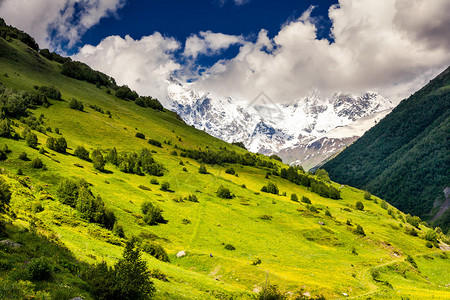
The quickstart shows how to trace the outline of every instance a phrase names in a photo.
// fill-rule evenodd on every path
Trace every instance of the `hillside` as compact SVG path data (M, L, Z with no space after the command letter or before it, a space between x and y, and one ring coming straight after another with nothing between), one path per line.
M404 213L377 197L367 197L363 191L329 181L324 171L315 176L262 155L254 154L219 140L180 121L177 115L158 106L155 99L139 97L124 87L117 87L113 79L87 70L81 78L93 83L62 75L61 70L71 70L66 60L45 52L40 54L11 36L0 37L0 99L1 105L0 136L0 200L4 210L0 215L0 240L8 239L23 246L16 248L0 244L0 298L32 298L69 299L78 296L94 300L93 286L85 275L91 264L102 263L115 264L122 256L127 239L136 237L152 275L156 290L155 299L253 299L264 294L264 290L291 299L367 298L378 299L408 297L412 299L450 298L450 262L444 250L449 237L409 218ZM182 250L186 255L177 257Z
M323 166L334 180L367 190L385 199L403 211L419 216L424 219L431 220L443 205L445 201L444 189L450 185L450 138L450 67L423 88L407 99L402 101L393 111L361 138ZM450 210L435 222L446 231L450 229Z

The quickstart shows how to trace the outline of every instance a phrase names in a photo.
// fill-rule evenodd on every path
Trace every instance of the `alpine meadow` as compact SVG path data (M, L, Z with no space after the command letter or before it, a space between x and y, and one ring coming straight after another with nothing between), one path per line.
M118 86L113 78L82 63L46 50L40 50L32 37L0 20L0 39L0 299L348 299L450 299L450 265L448 232L423 221L420 217L404 213L377 195L378 182L362 183L369 191L331 181L327 171L320 169L311 174L299 166L287 166L277 157L248 152L241 144L229 144L187 124L175 113L164 108L156 98L140 95L127 86ZM398 201L391 201L397 205L408 208ZM440 90L448 92L448 84Z

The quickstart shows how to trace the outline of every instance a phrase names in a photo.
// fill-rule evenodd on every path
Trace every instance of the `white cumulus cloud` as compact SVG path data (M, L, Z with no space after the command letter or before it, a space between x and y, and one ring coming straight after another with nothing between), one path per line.
M244 38L241 36L230 35L219 33L214 33L210 31L203 31L198 34L191 35L185 42L185 47L183 55L187 57L191 57L195 59L199 54L210 55L214 55L220 53L220 51L228 48L232 45L244 43Z
M81 48L77 54L73 56L73 59L85 62L93 68L101 71L115 78L119 85L126 84L131 88L137 91L142 95L149 95L159 98L163 103L166 97L167 87L166 79L175 71L181 67L173 57L173 53L180 48L180 43L172 38L167 38L158 33L151 34L153 35L143 37L139 40L135 40L128 36L124 38L117 36L110 36L101 41L97 46L87 45Z
M0 2L0 15L8 23L25 31L34 37L41 48L49 47L53 49L58 49L61 42L66 43L71 47L76 44L87 30L98 23L101 18L116 14L114 13L125 4L125 0L4 0Z

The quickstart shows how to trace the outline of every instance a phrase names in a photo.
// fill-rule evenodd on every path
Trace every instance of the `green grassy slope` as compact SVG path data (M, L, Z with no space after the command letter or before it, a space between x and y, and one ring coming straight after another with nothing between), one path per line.
M353 144L323 166L330 174L333 179L357 187L367 189L385 199L402 210L426 219L431 219L437 212L445 200L443 191L450 181L449 169L450 165L450 142L449 138L450 126L450 67L426 86L407 99L403 101L388 115ZM448 220L440 226L445 226L445 232L450 228Z
M169 282L154 280L158 299L251 299L267 283L276 285L293 299L303 293L334 298L344 297L377 298L408 296L413 299L450 298L450 290L446 287L450 262L438 248L426 248L424 237L427 228L421 224L418 238L404 232L410 225L402 221L404 214L390 205L391 215L380 206L381 199L364 200L363 191L333 183L341 192L342 199L336 200L321 197L302 186L273 175L266 178L267 169L234 164L238 177L225 173L229 165L207 165L209 174L198 174L200 163L193 159L171 155L174 150L180 152L178 148L219 150L222 146L244 155L245 150L230 145L182 123L173 113L143 108L105 93L105 88L63 76L58 63L49 61L15 40L8 42L0 38L0 80L7 88L33 91L33 86L52 85L61 90L63 101L50 100L52 106L29 111L36 116L44 115L44 127L51 127L53 132L41 133L34 131L46 153L40 154L38 150L28 147L25 140L0 138L0 145L7 144L10 151L6 160L0 162L2 176L12 187L11 209L17 217L10 220L20 233L34 217L38 235L51 237L69 249L76 259L88 263L106 261L111 264L121 257L124 241L98 225L84 221L74 209L58 201L56 188L62 177L86 179L93 192L101 195L107 207L113 210L127 237L136 236L158 242L167 250L171 263L166 263L144 254L150 268L160 270L168 276ZM141 176L124 173L111 163L106 165L107 172L98 172L91 163L73 156L74 149L80 144L90 150L116 147L118 151L140 151L143 147L157 152L152 156L167 169L163 177ZM167 223L149 227L142 221L141 204L147 200L161 207ZM67 155L46 148L45 142L49 136L66 138L68 145ZM46 164L46 170L31 168L30 162L18 159L22 151L31 159L38 157ZM172 142L159 149L134 136L140 131L148 138ZM290 201L290 193L308 197L319 211L311 212L305 203ZM261 187L270 181L276 183L280 190L280 195L260 193ZM227 187L237 197L223 200L215 195L219 186ZM74 96L85 104L85 112L70 109L68 102ZM170 183L172 192L161 191L158 185L149 184L152 178ZM111 111L112 118L89 108L89 103ZM15 272L0 269L0 277L11 281ZM176 200L192 194L197 196L199 203ZM405 260L408 254L416 259L420 272ZM32 212L32 203L40 202L45 209L41 212ZM15 119L14 131L21 133L26 125ZM366 236L354 234L357 224L364 228ZM356 201L362 201L365 207L363 211L355 209ZM288 167L275 160L258 156L281 167ZM372 279L372 269L379 269L379 278ZM176 254L183 249L188 253L185 257L177 258ZM225 244L232 244L236 250L225 250ZM259 257L261 264L251 265ZM263 215L271 216L270 220L261 219ZM399 274L397 265L401 265L403 273ZM140 186L148 186L150 190L141 190ZM48 288L36 285L34 290ZM20 168L24 175L16 175ZM53 133L59 127L60 135ZM328 210L332 217L324 214Z

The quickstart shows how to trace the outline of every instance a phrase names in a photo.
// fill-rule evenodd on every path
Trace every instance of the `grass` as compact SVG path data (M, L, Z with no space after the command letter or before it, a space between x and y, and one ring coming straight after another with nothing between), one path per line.
M14 191L10 206L18 217L11 226L26 227L33 216L43 223L37 227L42 236L57 236L61 244L68 248L75 259L89 264L104 260L111 264L121 257L124 241L112 235L110 231L82 220L75 210L57 201L56 186L62 177L83 178L91 184L94 194L100 194L106 205L113 210L127 237L138 236L158 242L167 250L171 263L164 263L144 253L150 269L159 269L168 276L169 282L154 280L158 299L252 299L254 289L262 287L267 279L270 284L277 284L282 291L296 293L301 290L317 295L322 294L328 298L339 298L345 293L352 297L366 297L381 298L403 295L416 299L447 296L450 261L439 257L440 252L437 248L427 249L424 238L408 236L404 231L405 224L398 219L394 219L380 206L381 200L365 200L363 191L333 183L341 192L342 200L334 200L323 198L302 187L275 176L265 179L267 170L232 164L239 177L228 174L224 171L231 166L207 165L208 174L198 174L200 162L170 154L178 146L189 149L218 149L223 146L245 154L243 149L218 140L179 121L173 113L154 111L117 98L90 84L63 76L59 72L59 65L29 53L22 44L15 41L8 43L0 38L0 68L9 75L0 79L3 84L14 89L31 90L34 85L54 85L61 90L63 101L51 101L51 107L32 110L33 115L45 114L45 127L58 128L69 144L68 154L61 154L44 147L48 136L59 137L56 133L37 134L41 146L48 152L44 155L26 145L25 141L0 138L0 145L7 144L11 152L6 160L1 162L2 174ZM162 178L121 173L117 167L107 163L105 173L97 172L90 162L81 160L73 155L74 148L81 145L90 150L116 147L118 151L138 151L144 147L157 152L154 156L156 161L163 164L167 170ZM143 223L140 208L144 201L150 201L163 209L163 216L170 222L149 227ZM291 201L289 197L258 192L270 181L276 183L281 193L309 197L319 213L308 212L305 203ZM388 267L404 261L407 253L415 257L422 275L398 276L396 271ZM48 170L31 169L28 162L17 158L24 150L31 159L38 157L42 159ZM135 136L136 132L142 132L146 137L161 141L170 140L173 144L158 148ZM370 268L380 268L382 279L390 283L393 289L372 280L369 273ZM236 197L232 199L220 199L215 195L219 185L228 188ZM84 102L85 112L70 109L67 101L74 97ZM169 182L172 192L161 191L158 186L149 184L152 178ZM112 118L89 108L89 103L111 111ZM198 203L173 201L191 194L197 195ZM31 212L31 203L39 201L45 209L38 213ZM361 224L367 237L355 235L356 224ZM355 210L356 201L364 203L364 211ZM188 253L185 257L177 258L176 254L183 249ZM20 133L25 126L17 121L18 126L13 128ZM230 251L225 249L225 244L231 244L237 249ZM256 257L263 262L258 266L251 265ZM273 216L270 220L259 219L263 215ZM50 285L41 290L51 290L56 288ZM24 175L15 175L20 167ZM346 219L351 219L352 226L346 225ZM324 216L327 209L333 217ZM182 219L189 219L192 223L185 224ZM280 166L287 167L277 161L270 160ZM427 254L434 259L424 259ZM152 187L143 191L142 186Z

